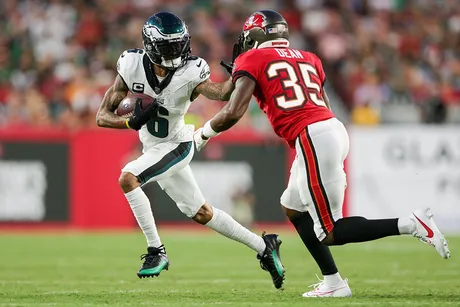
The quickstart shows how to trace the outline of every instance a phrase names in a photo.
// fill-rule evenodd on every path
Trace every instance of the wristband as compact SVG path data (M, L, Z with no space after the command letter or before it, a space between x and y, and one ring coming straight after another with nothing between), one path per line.
M129 122L128 118L125 122L127 128L130 129L132 128L129 126Z
M203 127L202 134L206 137L211 138L216 136L220 134L220 133L213 130L210 123L212 121L207 121Z

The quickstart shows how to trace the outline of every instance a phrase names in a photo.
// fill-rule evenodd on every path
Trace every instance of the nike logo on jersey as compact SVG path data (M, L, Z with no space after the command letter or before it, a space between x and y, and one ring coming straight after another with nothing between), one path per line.
M427 232L427 238L432 238L434 235L434 233L429 226L428 226L423 222L416 216L414 215L415 217L418 221L425 229Z
M196 65L197 67L201 67L202 60L199 60L201 61L197 64Z

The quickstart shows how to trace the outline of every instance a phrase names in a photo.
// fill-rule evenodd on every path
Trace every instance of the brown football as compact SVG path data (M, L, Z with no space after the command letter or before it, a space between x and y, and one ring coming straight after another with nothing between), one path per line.
M145 94L135 93L130 93L121 101L116 110L116 114L123 117L127 117L131 116L135 106L137 99L141 99L142 103L142 108L145 109L156 100L152 97Z

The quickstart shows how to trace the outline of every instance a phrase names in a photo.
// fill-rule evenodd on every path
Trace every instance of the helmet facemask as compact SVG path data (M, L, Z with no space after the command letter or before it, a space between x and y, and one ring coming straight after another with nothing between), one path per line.
M184 29L183 33L171 34L162 34L157 27L149 25L145 25L143 29L143 45L150 60L155 64L169 70L174 70L185 65L191 51L190 46L190 36L188 33L187 28L184 23Z

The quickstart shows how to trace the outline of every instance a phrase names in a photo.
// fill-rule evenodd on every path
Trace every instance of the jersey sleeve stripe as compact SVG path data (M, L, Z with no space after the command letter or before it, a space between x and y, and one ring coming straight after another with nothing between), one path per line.
M255 77L248 72L243 70L239 70L239 71L234 72L232 76L232 81L234 84L237 80L239 78L243 76L249 77L251 79L255 82L257 83L257 81Z

